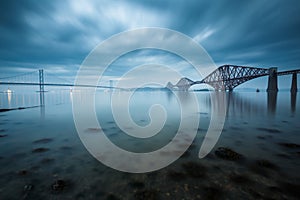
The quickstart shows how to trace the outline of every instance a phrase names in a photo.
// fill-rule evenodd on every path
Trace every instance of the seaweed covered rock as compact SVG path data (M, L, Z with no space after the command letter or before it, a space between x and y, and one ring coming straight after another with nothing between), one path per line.
M61 179L57 180L51 185L51 187L53 191L61 191L65 189L63 188L65 188L67 184L66 181L65 181Z
M154 190L142 190L144 191L139 191L134 195L135 199L139 200L143 200L145 199L150 200L154 200L158 199L158 192Z
M279 146L280 144L280 146L292 149L296 149L300 148L300 145L299 144L291 143L278 143Z
M260 160L257 160L256 163L258 166L270 169L278 169L278 167L276 165L269 161L264 159Z
M195 162L186 162L188 163L184 163L182 166L187 174L192 177L197 178L206 176L207 168Z
M32 150L32 153L41 153L49 151L49 149L48 148L40 147L41 148L36 148Z
M215 151L215 155L225 160L235 161L240 160L243 156L240 154L236 152L229 148L225 147L220 147Z

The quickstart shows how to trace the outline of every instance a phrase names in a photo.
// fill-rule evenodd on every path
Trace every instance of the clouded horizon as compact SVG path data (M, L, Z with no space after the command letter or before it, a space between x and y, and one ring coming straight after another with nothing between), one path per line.
M141 1L137 0L131 1L98 1L94 0L68 1L53 0L49 1L33 1L29 0L19 1L14 0L10 1L2 1L0 8L0 73L7 73L19 71L29 71L33 69L44 68L58 73L62 76L75 75L80 65L91 50L102 41L120 32L141 27L159 27L171 29L182 33L192 38L205 48L218 67L223 64L244 65L258 67L266 67L277 66L280 70L300 68L300 27L300 2L295 0L284 1L280 0L269 1L265 0L242 1L238 0L218 1L200 1L196 0L186 1ZM155 55L141 54L145 59Z

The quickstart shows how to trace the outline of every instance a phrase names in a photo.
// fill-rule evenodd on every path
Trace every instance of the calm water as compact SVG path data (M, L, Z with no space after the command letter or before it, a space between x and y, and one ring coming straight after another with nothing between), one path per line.
M5 112L0 113L0 185L0 199L268 199L298 199L300 189L300 176L299 172L300 162L300 122L300 105L299 94L293 95L288 92L280 92L271 95L265 92L235 92L226 94L228 106L226 121L221 136L212 152L203 159L197 158L199 149L206 132L210 120L211 110L210 96L208 92L196 92L201 111L200 113L192 112L190 118L200 114L200 122L197 135L192 145L182 157L168 167L154 172L141 174L133 174L116 171L102 164L89 154L81 142L75 128L72 112L72 95L69 90L45 92L45 106ZM148 152L161 148L170 141L178 129L180 108L174 95L168 91L136 92L133 96L129 106L132 118L138 125L147 125L149 121L148 110L152 105L157 103L163 105L168 115L165 126L160 133L149 139L135 139L123 133L114 122L110 109L110 101L111 93L107 91L98 91L95 98L98 119L105 133L112 142L125 149L136 152ZM12 108L38 106L40 101L40 94L35 92L15 92L10 94L6 93L0 93L0 108ZM231 153L229 157L215 153L220 151L219 147L226 147L239 154ZM182 102L188 104L190 100L189 93L181 93ZM119 92L120 101L127 92ZM86 133L93 134L93 126Z

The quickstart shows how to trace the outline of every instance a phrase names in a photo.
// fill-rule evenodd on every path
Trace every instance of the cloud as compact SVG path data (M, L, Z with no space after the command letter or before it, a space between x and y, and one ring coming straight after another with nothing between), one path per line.
M300 59L299 55L300 51L300 2L296 0L287 1L275 0L271 2L266 0L242 1L238 0L226 1L200 1L196 0L186 1L175 1L171 0L161 1L140 0L126 1L112 1L108 0L102 1L90 0L74 1L76 0L62 1L57 0L39 1L26 0L22 1L13 0L2 2L0 8L0 73L9 71L13 72L38 68L42 67L54 71L59 67L64 70L58 70L64 76L76 74L79 66L87 55L95 46L113 35L126 30L142 27L158 27L169 28L184 33L192 38L205 48L217 65L226 64L238 64L264 67L279 66L281 70L299 68ZM170 64L187 76L192 77L194 72L181 60L162 53L147 53L134 57L121 59L123 63L115 63L115 68L112 72L107 74L111 76L120 75L125 72L124 67L133 64L147 63L155 60ZM131 42L135 38L131 38L123 42ZM161 38L162 42L167 36Z

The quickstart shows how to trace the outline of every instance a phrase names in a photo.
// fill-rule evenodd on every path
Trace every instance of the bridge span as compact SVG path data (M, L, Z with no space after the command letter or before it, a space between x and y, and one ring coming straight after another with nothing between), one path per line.
M216 90L227 91L232 91L236 87L250 80L264 76L269 76L268 82L268 86L267 91L278 91L278 82L277 77L279 76L292 74L291 92L297 92L297 74L300 73L300 69L285 71L278 72L277 67L267 68L260 68L243 66L229 65L224 65L219 67L203 79L199 81L194 81L190 79L185 77L179 80L175 86L169 82L166 86L171 89L177 88L181 90L187 91L190 87L196 84L207 84L211 86Z

